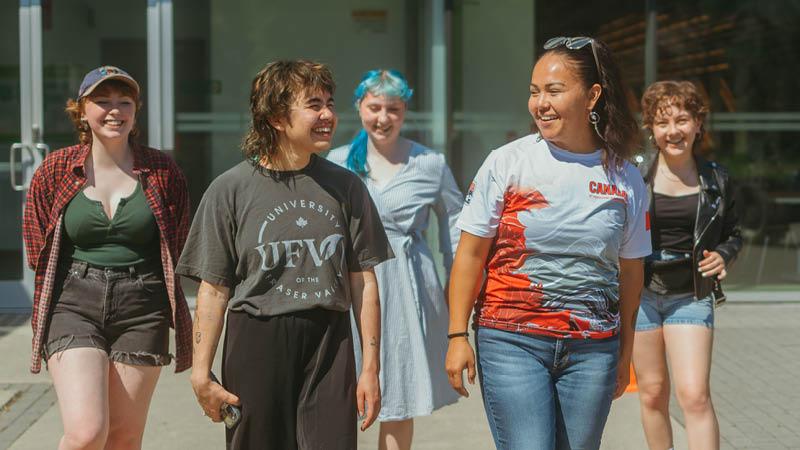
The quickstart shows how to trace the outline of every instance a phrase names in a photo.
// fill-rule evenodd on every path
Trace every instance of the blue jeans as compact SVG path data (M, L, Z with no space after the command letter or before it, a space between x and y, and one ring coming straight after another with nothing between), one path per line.
M619 337L597 340L561 339L529 334L522 334L481 327L477 331L478 368L485 410L496 446L501 450L598 449L616 385L616 378L619 349Z

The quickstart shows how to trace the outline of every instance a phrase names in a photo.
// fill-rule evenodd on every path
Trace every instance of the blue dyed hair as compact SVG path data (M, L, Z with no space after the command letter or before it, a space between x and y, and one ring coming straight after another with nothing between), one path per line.
M377 96L397 97L408 103L412 96L413 92L402 73L396 70L377 69L366 72L362 77L361 81L354 91L354 104L357 109L367 93ZM347 167L361 176L367 175L366 164L366 157L368 136L363 127L350 144L347 160Z

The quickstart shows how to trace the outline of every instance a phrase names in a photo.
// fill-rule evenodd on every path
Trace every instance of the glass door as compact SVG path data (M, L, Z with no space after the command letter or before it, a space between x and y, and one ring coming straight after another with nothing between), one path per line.
M99 66L108 65L118 66L132 75L139 83L145 96L143 104L148 105L148 101L147 20L146 1L112 2L93 0L43 0L41 37L42 47L42 81L43 85L42 112L44 125L43 140L54 150L76 144L77 138L73 125L64 111L66 100L75 98L83 76L89 71ZM147 143L147 106L136 117L143 141Z
M0 35L3 41L9 44L0 47L0 55L3 62L0 66L0 153L0 312L22 312L30 308L30 299L33 289L33 273L26 268L21 229L25 192L31 176L41 158L42 150L35 145L33 118L39 111L34 110L34 86L40 83L41 78L35 79L32 73L32 67L36 61L41 62L41 52L33 51L34 47L40 48L32 38L31 30L40 16L41 6L28 0L22 0L18 5L12 2L3 2L0 6Z
M169 109L172 101L171 78L171 44L164 46L164 34L171 34L171 2L167 0L152 0L136 2L108 2L96 0L21 0L18 4L0 1L0 34L4 42L18 44L2 46L0 64L0 142L5 148L0 154L0 291L0 313L30 311L33 288L33 273L27 266L21 233L25 194L33 173L48 152L77 143L77 137L64 109L67 100L75 97L84 73L101 65L117 65L132 75L141 84L145 106L137 118L141 142L160 148L170 141L172 113Z

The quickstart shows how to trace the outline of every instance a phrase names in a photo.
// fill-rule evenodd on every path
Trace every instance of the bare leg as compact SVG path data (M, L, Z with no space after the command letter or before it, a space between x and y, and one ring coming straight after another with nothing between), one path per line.
M710 395L710 375L713 338L713 330L702 326L690 325L665 325L664 336L677 397L685 418L689 448L693 450L706 449L719 450L719 427Z
M664 336L661 327L653 330L635 332L633 355L633 362L639 393L642 422L649 449L654 450L667 450L673 446L671 423L669 412L670 388L669 375L665 351Z
M109 386L110 428L106 450L137 450L141 448L143 435L150 403L160 373L161 367L127 365L117 362L111 362L109 369Z
M379 442L379 450L410 450L413 437L413 419L398 421L386 421L380 423Z
M58 450L85 450L102 449L105 444L109 427L108 402L108 356L104 351L94 348L73 348L54 354L48 361L48 369L53 380L59 404L64 432L59 444Z

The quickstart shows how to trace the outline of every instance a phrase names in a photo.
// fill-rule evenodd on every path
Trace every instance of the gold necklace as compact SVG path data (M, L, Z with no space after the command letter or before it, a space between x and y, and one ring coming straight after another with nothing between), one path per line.
M668 174L660 165L659 170L660 173L667 179L674 182L680 182L685 184L680 176L675 176L675 177L668 175Z
M658 170L664 177L665 178L670 181L678 181L683 182L683 180L681 180L681 177L673 177L667 174L663 167L659 167Z

